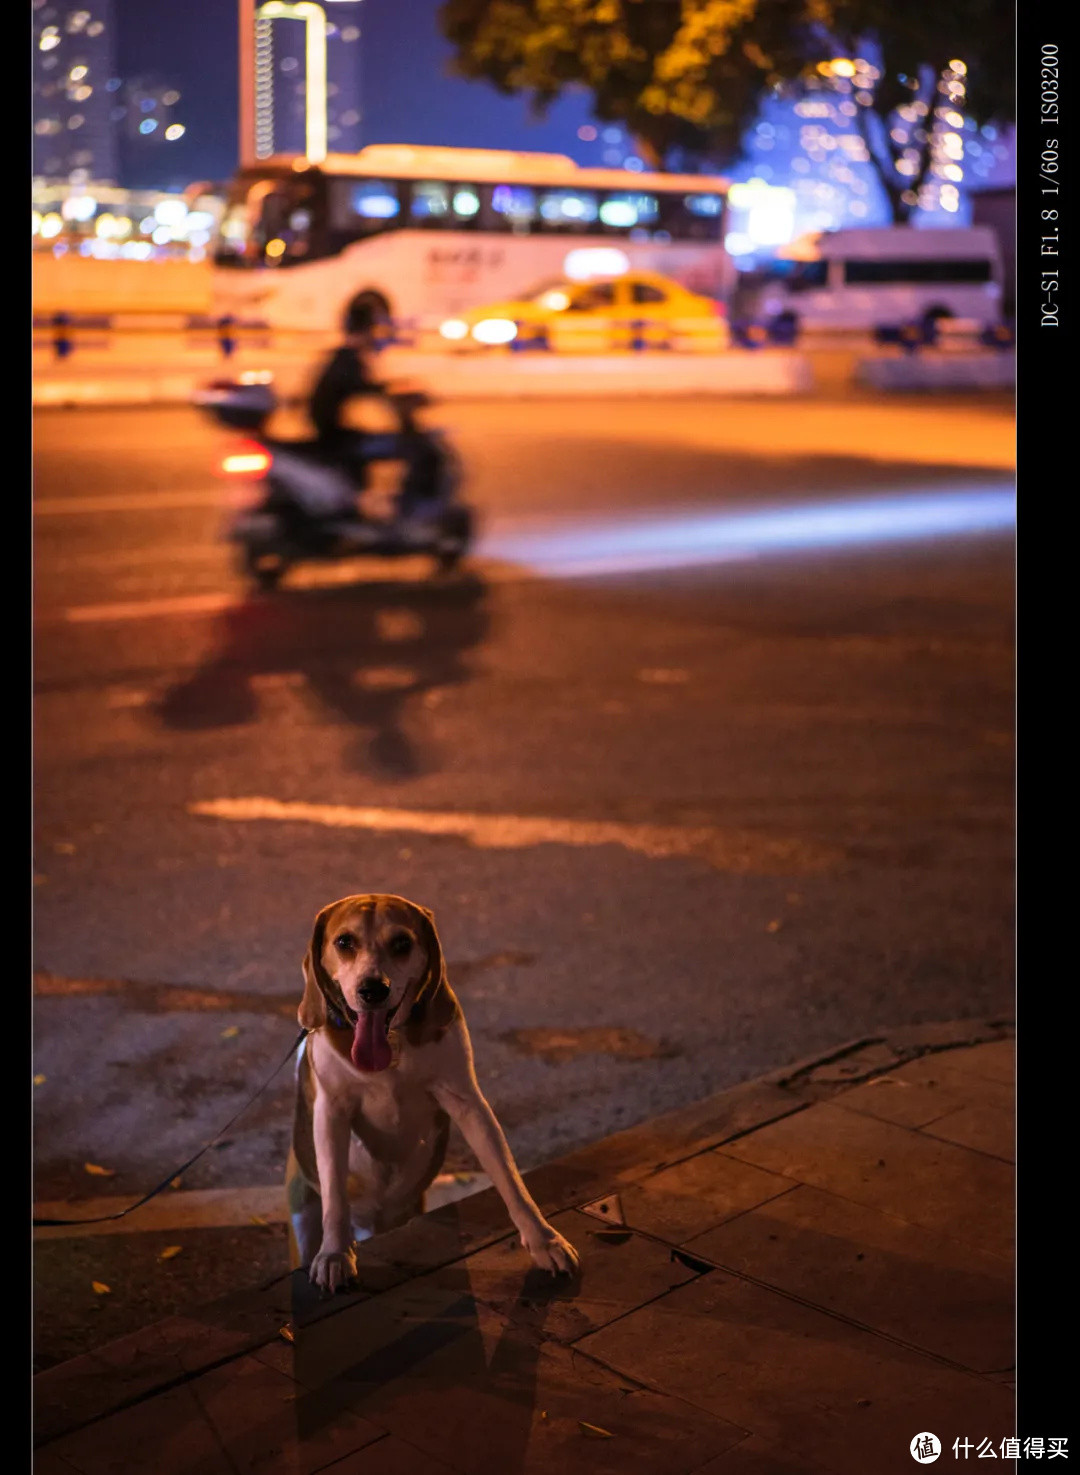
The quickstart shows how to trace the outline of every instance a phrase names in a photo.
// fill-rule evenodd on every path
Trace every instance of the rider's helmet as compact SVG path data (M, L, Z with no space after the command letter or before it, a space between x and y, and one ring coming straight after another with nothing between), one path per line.
M388 317L386 302L379 294L372 291L365 291L357 294L349 303L343 318L343 330L349 335L372 333L387 323Z

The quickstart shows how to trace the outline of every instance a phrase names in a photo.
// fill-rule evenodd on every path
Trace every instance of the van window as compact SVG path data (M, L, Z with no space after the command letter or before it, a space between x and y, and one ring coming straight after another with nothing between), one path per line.
M844 284L913 284L917 283L962 284L986 283L992 281L991 262L987 259L970 260L956 258L931 260L849 260L844 263Z
M828 264L827 260L799 261L777 258L769 263L766 274L770 278L782 281L791 292L826 286Z

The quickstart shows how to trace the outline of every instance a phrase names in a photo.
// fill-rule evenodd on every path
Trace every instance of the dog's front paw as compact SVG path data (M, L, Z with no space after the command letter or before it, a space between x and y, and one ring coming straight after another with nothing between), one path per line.
M542 1220L538 1225L522 1234L521 1241L536 1266L554 1275L560 1272L574 1274L579 1266L579 1257L573 1245L551 1226Z
M354 1251L351 1247L343 1251L337 1252L320 1250L312 1260L309 1270L309 1277L312 1283L331 1292L347 1289L349 1284L355 1279L357 1272L357 1263Z

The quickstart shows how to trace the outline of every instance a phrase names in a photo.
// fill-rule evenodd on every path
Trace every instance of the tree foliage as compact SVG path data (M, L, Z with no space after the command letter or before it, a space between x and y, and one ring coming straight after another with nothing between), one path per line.
M585 88L591 95L596 118L625 125L649 164L661 168L677 153L705 156L720 166L732 161L765 93L784 90L798 91L835 56L858 57L874 41L884 63L869 92L863 87L858 122L895 206L918 185L929 159L925 147L917 176L898 174L888 120L895 107L907 104L955 59L967 65L964 111L980 122L1009 119L1013 110L1013 11L1009 0L812 0L446 0L439 11L442 31L455 47L455 69L460 75L488 81L504 93L525 95L540 113L569 88Z
M571 86L590 91L596 118L625 125L650 163L662 165L676 149L730 158L737 151L741 135L753 117L763 88L800 68L796 34L805 0L687 0L462 0L446 0L439 13L443 32L456 48L455 69L463 76L490 81L502 92L525 94L540 112ZM773 56L763 52L759 40L767 32Z

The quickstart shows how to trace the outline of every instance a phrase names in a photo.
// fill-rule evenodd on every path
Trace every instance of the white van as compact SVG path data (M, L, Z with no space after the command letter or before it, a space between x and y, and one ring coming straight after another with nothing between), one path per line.
M1002 294L1002 264L997 233L988 227L921 229L907 227L843 229L804 236L779 249L775 260L762 272L753 272L736 290L731 316L773 325L779 320L800 329L870 330L933 318L968 319L986 328L1000 322Z

